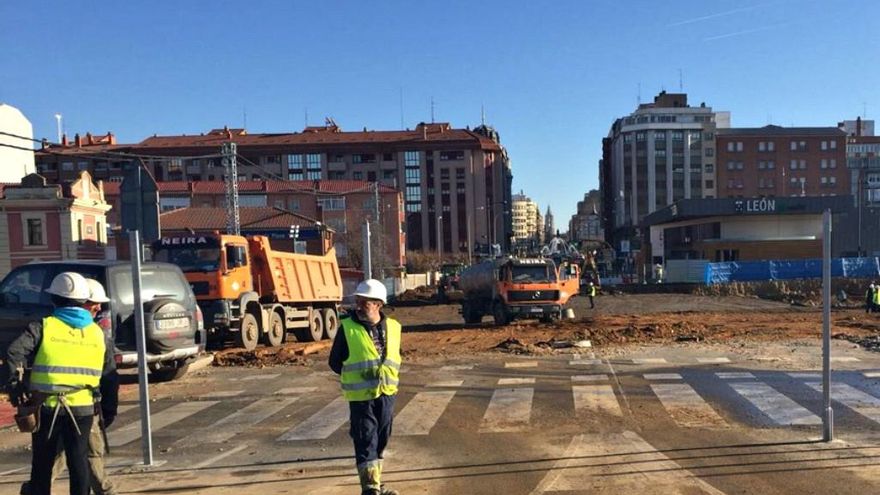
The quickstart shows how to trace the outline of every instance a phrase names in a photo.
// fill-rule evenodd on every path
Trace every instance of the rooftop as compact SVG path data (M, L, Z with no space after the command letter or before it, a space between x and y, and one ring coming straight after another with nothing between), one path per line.
M199 231L208 230L217 230L224 231L226 227L226 210L222 208L209 208L189 207L171 211L161 214L160 219L161 228L165 231L181 231L190 229ZM289 229L292 225L305 226L314 226L319 223L315 220L283 209L272 207L240 207L239 213L241 230L252 230Z
M715 132L717 136L838 136L842 137L847 134L836 127L785 127L774 125L767 125L767 126L756 128L733 128L719 129Z

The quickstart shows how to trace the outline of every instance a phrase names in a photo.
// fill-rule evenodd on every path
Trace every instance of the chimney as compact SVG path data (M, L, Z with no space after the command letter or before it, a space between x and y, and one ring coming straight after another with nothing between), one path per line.
M427 126L422 126L423 136L423 140L427 140Z
M862 134L862 121L860 116L857 116L856 123L856 136L861 136Z
M66 134L63 134L61 143L62 147L67 147L68 145L68 140Z
M82 141L81 136L77 133L76 133L74 138L76 147L81 147L82 145Z
M94 144L93 137L90 132L87 132L86 137L87 146L88 145L92 145Z

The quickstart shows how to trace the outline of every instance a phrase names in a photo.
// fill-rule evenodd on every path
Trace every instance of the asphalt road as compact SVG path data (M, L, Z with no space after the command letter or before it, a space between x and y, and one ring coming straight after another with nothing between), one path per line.
M836 443L819 443L822 402L815 365L783 360L778 349L744 355L706 347L636 348L611 355L587 353L536 358L493 354L470 358L405 365L395 421L395 433L387 455L385 481L405 493L505 494L666 493L870 493L880 487L880 471L877 467L880 385L873 373L880 370L880 356L836 342L834 383ZM155 456L161 465L145 471L132 467L141 457L136 390L129 385L119 418L111 431L111 471L125 493L308 493L327 495L358 493L346 423L347 407L340 399L335 377L318 361L311 366L255 369L207 369L174 383L153 385L151 405ZM0 493L16 493L28 470L27 437L6 429L0 436Z

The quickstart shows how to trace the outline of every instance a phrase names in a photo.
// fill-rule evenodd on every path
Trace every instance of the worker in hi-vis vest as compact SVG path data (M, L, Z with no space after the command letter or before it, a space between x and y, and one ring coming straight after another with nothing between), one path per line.
M385 487L381 482L383 463L383 453L391 436L394 407L399 382L401 329L400 323L384 314L381 309L387 302L387 291L384 285L377 280L370 279L358 284L355 293L356 310L350 317L342 319L330 352L329 367L340 376L342 392L350 407L350 434L353 440L357 468L363 495L398 495L397 491Z
M27 404L38 408L36 425L32 435L32 466L30 478L30 491L32 495L49 495L51 490L51 474L57 451L64 448L69 474L70 495L88 495L90 491L90 478L88 457L90 433L92 429L101 382L115 375L112 349L105 345L105 333L93 320L93 314L89 311L91 290L84 276L74 272L62 272L55 277L46 292L50 294L55 308L52 315L28 325L24 332L9 346L7 365L10 375L11 401L18 406ZM25 387L24 368L31 365L30 378Z

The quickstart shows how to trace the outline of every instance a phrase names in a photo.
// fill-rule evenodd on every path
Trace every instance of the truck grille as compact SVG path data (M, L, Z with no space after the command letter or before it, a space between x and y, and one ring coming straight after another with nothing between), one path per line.
M508 300L512 302L514 301L519 302L544 301L556 301L559 297L559 290L537 290L535 291L512 291L508 292Z
M200 282L194 282L190 283L194 295L208 295L210 291L209 287L209 283L206 281L202 281Z

